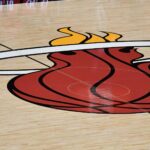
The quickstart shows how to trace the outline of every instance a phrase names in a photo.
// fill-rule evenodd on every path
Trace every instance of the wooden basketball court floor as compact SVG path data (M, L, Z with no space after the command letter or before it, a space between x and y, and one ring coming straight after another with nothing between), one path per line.
M67 111L39 106L24 101L11 94L7 89L7 83L17 75L4 75L0 77L0 101L1 105L0 112L0 150L82 150L150 150L150 118L149 113L121 114L104 114L86 113ZM118 33L123 35L121 41L144 40L150 40L150 12L149 8L150 4L150 0L119 0L121 1L114 0L110 1L104 0L101 1L97 0L65 0L61 1L38 3L30 5L26 4L17 4L10 7L6 6L0 6L0 45L1 43L0 50L5 51L12 49L19 49L31 47L49 46L48 42L53 39L64 36L64 34L58 32L57 29L64 27L71 27L73 30L83 34L87 32L98 34L102 31ZM30 57L41 62L46 65L37 62L30 59L25 56L16 58L0 60L0 70L17 69L32 69L47 68L46 64L52 67L53 63L46 59L47 54L38 55L32 56ZM138 50L143 54L145 58L150 58L150 49L141 49Z

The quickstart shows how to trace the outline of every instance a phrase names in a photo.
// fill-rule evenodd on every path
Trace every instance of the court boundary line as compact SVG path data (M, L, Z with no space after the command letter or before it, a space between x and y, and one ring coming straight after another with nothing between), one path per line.
M36 55L49 53L62 52L72 51L83 50L88 50L106 48L124 47L150 47L150 40L145 40L141 41L129 41L105 42L95 43L77 44L66 45L54 46L50 46L32 47L28 48L16 49L9 48L9 47L2 44L0 45L6 46L4 47L11 49L7 51L1 51L0 54L0 60L4 59L8 59L12 58L21 57L25 56L26 57L33 60L30 56L32 55ZM29 69L25 70L11 70L11 73L10 70L0 70L0 75L9 75L25 74L34 72L42 70L43 69L36 69L38 70L32 69ZM146 58L148 59L142 59L133 61L132 63L150 62L150 58Z

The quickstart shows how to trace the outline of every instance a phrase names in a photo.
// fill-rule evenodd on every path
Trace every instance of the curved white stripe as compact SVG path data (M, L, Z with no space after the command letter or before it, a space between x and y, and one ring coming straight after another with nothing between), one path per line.
M0 70L0 75L17 75L26 74L39 71L41 70Z
M49 47L33 48L34 49L29 48L25 49L20 49L12 51L5 51L0 53L0 59L4 59L14 57L18 57L30 55L41 54L48 53L59 52L66 51L81 50L92 49L99 48L103 48L120 47L133 47L131 46L138 47L149 47L150 45L150 41L141 41L135 42L137 41L134 41L130 42L117 42L101 43L84 44L76 45L59 46Z
M32 48L20 49L12 51L8 51L0 52L0 59L6 59L14 57L20 57L30 55L42 54L49 53L57 52L68 51L79 50L83 50L99 48L103 48L120 47L150 47L150 41L133 41L129 42L118 42L100 43L83 44L75 45L58 46L50 47ZM33 69L35 70L2 70L0 71L0 75L15 75L26 74L38 71L40 71L41 70L37 70ZM134 63L145 62L149 62L150 60L150 59L145 59L147 60L136 60L132 62Z
M133 63L139 63L150 62L150 58L146 59L141 59L133 61Z

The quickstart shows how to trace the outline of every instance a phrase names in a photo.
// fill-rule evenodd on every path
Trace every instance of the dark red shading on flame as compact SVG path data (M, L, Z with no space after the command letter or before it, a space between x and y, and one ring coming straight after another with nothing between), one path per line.
M149 67L150 63L143 63L137 65L133 65L132 61L143 56L134 49L135 48L129 47L124 48L120 48L98 49L82 51L77 51L58 53L53 53L47 57L56 64L51 68L41 71L34 73L19 76L11 80L8 85L10 92L19 97L27 101L41 105L49 107L58 109L82 112L97 113L131 113L150 112L150 88Z

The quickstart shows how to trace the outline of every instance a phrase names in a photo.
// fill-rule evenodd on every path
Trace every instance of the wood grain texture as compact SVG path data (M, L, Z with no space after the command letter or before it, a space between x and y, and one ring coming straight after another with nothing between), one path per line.
M1 104L0 115L0 150L150 150L150 119L149 114L110 115L78 113L47 108L35 105L21 100L10 94L7 89L7 82L15 76L0 76L0 100ZM123 34L122 40L150 40L150 13L149 8L150 4L150 0L114 0L110 1L104 0L100 1L96 0L66 0L62 1L50 2L46 4L39 3L28 7L26 4L15 4L11 10L6 6L0 9L0 43L5 44L13 49L26 47L43 46L48 45L48 42L52 39L62 36L62 34L58 33L57 29L61 27L71 26L73 30L83 33L88 32L99 34L102 34L97 31L110 31ZM24 57L25 58L14 61L5 60L5 62L0 61L0 65L2 69L14 67L20 68L41 67L45 67ZM146 57L150 57L150 53L149 50L144 50L140 50ZM47 63L44 56L32 56ZM8 49L0 47L0 51Z

